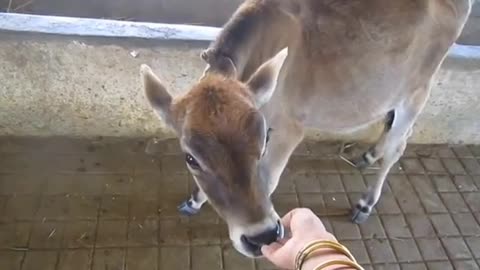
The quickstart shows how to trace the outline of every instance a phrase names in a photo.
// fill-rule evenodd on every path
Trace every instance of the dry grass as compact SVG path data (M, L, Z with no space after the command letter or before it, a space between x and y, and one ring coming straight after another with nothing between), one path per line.
M33 5L34 0L30 0L22 3L16 6L15 5L14 0L9 0L6 10L6 13L15 12L19 11L24 8L30 6L32 3Z
M17 11L30 5L34 2L34 0L30 0L26 2L22 4L21 4L14 8L14 11Z
M13 0L9 0L9 1L6 12L9 13L12 5Z

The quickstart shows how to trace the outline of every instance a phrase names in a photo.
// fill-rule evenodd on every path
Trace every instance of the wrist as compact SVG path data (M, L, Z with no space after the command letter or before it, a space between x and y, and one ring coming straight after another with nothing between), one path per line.
M301 269L302 270L315 270L316 267L328 261L335 260L345 260L350 261L350 260L346 255L340 254L334 251L324 250L326 251L319 252L313 257L307 260L306 260ZM344 266L346 265L333 265L325 268L325 270L336 270L340 269L345 270L353 269L355 268L351 268Z
M303 249L299 251L295 259L295 266L297 270L336 270L340 269L345 270L353 269L360 270L364 270L356 261L352 254L347 248L336 241L322 240L318 240L308 243Z

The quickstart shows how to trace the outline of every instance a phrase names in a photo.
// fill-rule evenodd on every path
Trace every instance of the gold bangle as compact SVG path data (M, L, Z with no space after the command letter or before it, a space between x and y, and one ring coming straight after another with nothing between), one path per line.
M315 267L314 270L323 270L327 267L335 265L339 265L348 266L353 268L357 270L364 270L364 268L358 264L358 263L346 260L332 260L325 262Z
M300 270L305 261L310 258L318 251L321 249L327 248L332 249L347 256L350 260L356 263L356 261L352 254L348 250L346 247L336 242L325 240L318 240L310 243L305 246L297 255L295 259L295 269Z
M338 243L334 242L323 242L325 243L320 243L312 245L312 246L305 252L309 254L306 254L304 259L305 261L314 256L316 252L323 248L330 248L345 255L346 256L352 261L356 262L355 258L354 257L346 247Z
M301 270L302 267L308 256L309 258L313 252L325 248L333 249L337 251L338 252L344 252L338 246L338 244L331 241L317 240L309 243L297 254L295 261L295 269L300 270Z

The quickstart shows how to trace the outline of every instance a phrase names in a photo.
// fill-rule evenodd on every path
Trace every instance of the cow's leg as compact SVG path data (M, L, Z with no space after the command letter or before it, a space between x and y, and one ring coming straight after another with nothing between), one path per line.
M407 144L407 139L410 137L414 123L424 106L429 94L429 87L425 87L415 91L414 95L407 100L400 106L393 111L393 116L391 120L391 124L386 128L379 141L376 145L369 150L365 156L369 156L365 160L372 163L382 157L379 171L377 175L377 181L373 186L369 186L367 193L363 195L354 208L352 220L356 223L362 223L367 220L373 208L379 200L385 180L391 168L400 158L404 152Z
M384 153L383 148L388 134L392 127L393 121L395 117L395 110L391 110L387 115L384 122L385 126L382 134L378 142L361 155L356 158L349 160L344 157L350 164L361 170L362 170L372 165L376 162L381 158L382 158Z
M207 200L207 198L204 192L195 184L192 194L190 198L179 205L178 208L179 212L185 215L189 216L197 214L200 210L202 206Z

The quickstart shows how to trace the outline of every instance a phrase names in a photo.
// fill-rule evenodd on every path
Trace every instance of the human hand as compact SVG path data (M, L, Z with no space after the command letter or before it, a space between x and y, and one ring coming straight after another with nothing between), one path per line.
M284 269L294 269L295 265L295 258L299 251L309 243L315 240L324 240L337 241L333 235L326 231L325 227L321 221L310 209L304 208L297 208L286 214L282 219L282 223L288 232L290 230L290 238L280 240L279 242L275 242L267 246L263 246L261 250L263 254L266 258L277 266Z

